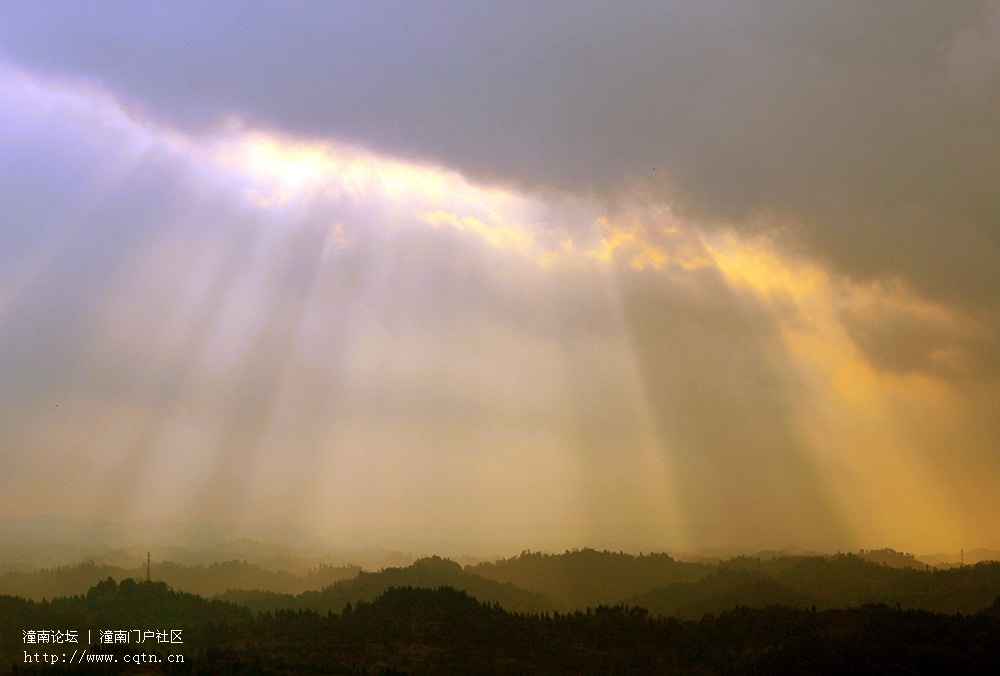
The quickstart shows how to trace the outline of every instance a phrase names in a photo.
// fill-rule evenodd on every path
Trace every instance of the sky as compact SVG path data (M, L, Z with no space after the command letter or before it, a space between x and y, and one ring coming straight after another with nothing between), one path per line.
M600 546L670 550L725 546L938 551L1000 546L1000 27L1000 2L732 2L234 3L9 1L0 12L0 516L295 524L344 544L370 536L512 544L521 549Z

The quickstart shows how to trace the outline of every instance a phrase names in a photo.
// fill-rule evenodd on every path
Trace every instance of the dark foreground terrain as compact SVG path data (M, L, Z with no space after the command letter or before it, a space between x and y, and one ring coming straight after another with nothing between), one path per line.
M0 597L0 667L4 673L59 674L155 673L170 674L655 674L1000 674L1000 600L974 614L946 614L876 605L821 611L788 607L738 608L695 621L651 616L639 606L601 606L585 612L532 614L510 612L448 587L435 589L393 588L372 601L348 605L340 614L282 610L253 616L244 606L173 591L164 583L108 580L90 589L86 595L36 602L9 596ZM153 638L126 643L98 644L101 630L154 631L181 630L181 642L161 643ZM27 633L76 631L78 643L25 643ZM72 653L86 649L89 655L108 655L111 663L70 664ZM56 656L57 663L34 663L34 654ZM146 664L133 664L136 655L145 655Z

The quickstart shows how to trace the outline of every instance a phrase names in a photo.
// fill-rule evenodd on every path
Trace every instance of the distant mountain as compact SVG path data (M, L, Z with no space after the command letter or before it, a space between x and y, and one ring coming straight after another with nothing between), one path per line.
M207 565L185 566L170 562L154 563L151 567L151 580L164 582L177 591L192 593L207 597L218 595L232 589L253 589L281 593L296 594L308 590L317 590L356 576L361 570L355 566L338 567L320 566L300 575L284 571L273 571L242 561L227 561ZM52 568L29 573L9 572L0 577L0 594L7 594L37 600L82 594L100 581L108 578L145 580L146 565L127 568L85 562L77 565Z
M324 613L329 612L340 613L349 603L354 604L360 601L371 601L391 588L400 587L428 588L449 587L462 591L484 603L497 604L510 611L536 613L554 609L554 603L543 595L519 588L512 584L490 580L463 569L458 563L435 556L418 560L407 568L388 568L378 572L362 572L352 579L339 582L320 591L308 591L297 595L266 593L246 590L232 591L216 596L219 600L235 602L256 612L284 609L309 610Z
M628 602L648 608L652 614L692 619L740 606L759 608L776 605L824 609L856 607L866 604L878 604L945 613L973 613L988 607L1000 594L1000 563L990 562L945 570L891 567L848 554L828 557L790 557L762 563L743 558L721 564L712 574L693 583L677 583L631 597Z
M113 521L101 519L76 519L54 515L40 515L21 518L0 517L0 542L15 544L61 544L92 547L116 548L147 544L153 542L191 548L208 548L231 540L245 539L290 545L306 543L312 540L311 530L288 524L231 524L204 522L179 522L163 520L131 521Z
M1000 560L1000 550L978 548L950 553L942 553L926 555L922 555L918 557L920 561L931 566L944 567L950 567L962 565L970 565L984 561L996 561Z
M285 569L298 572L321 563L338 566L353 564L369 569L408 565L418 558L435 554L466 562L497 559L497 551L514 551L513 546L495 546L476 541L433 540L427 541L402 539L383 532L315 528L296 524L191 522L162 520L118 521L99 519L80 519L54 515L36 515L16 518L0 516L0 573L10 571L29 572L40 568L70 565L91 558L100 563L124 564L121 554L135 557L144 563L147 551L152 550L154 560L169 560L187 565L202 564L231 560L244 560L272 570ZM104 559L111 552L116 553L114 561Z
M640 593L677 582L692 582L712 574L715 567L700 563L682 563L663 553L634 556L630 554L582 549L558 554L527 552L513 558L466 567L466 571L496 581L510 583L527 590L546 595L566 610L614 604Z

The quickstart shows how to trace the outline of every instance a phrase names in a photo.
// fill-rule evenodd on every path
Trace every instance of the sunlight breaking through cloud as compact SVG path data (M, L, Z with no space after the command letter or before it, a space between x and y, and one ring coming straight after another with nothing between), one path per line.
M967 461L996 436L989 423L990 395L975 388L973 346L997 336L967 311L927 299L898 277L860 280L776 245L781 223L762 236L682 219L666 204L642 199L614 207L597 198L484 185L443 166L393 158L331 138L308 139L232 121L198 135L152 121L96 85L51 78L0 67L0 143L12 149L5 173L31 158L36 167L0 212L17 248L0 255L0 352L5 381L25 384L3 396L13 415L0 428L10 461L0 505L6 512L71 511L102 517L272 519L323 527L436 537L492 537L543 544L586 541L664 547L744 542L838 546L859 544L930 548L986 540L999 523L988 491L1000 472L994 461L967 471L947 467L955 453ZM969 437L950 428L949 419L965 415ZM38 495L26 487L48 483L60 487Z

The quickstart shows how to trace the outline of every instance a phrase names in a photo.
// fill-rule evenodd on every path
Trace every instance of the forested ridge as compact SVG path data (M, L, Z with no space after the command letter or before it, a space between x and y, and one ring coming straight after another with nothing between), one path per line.
M183 566L165 561L151 566L152 579L166 582L173 589L236 603L257 613L282 609L340 613L347 603L372 600L392 587L451 587L514 612L571 612L601 605L641 605L654 614L697 620L705 613L719 613L737 606L760 607L775 605L821 609L845 608L870 603L950 613L973 613L986 607L1000 594L1000 562L984 561L975 565L938 569L915 562L913 566L893 566L868 560L865 553L812 556L735 557L715 564L680 562L665 554L634 555L585 549L556 554L523 553L510 559L463 567L445 558L427 557L405 567L392 567L368 573L355 567L319 567L304 575L268 570L235 560L204 566ZM0 592L36 600L84 593L94 584L109 577L144 579L145 569L120 569L88 563L30 573L9 573L0 579ZM903 554L891 557L879 552L880 557L909 562Z
M231 590L212 599L175 589L163 581L106 578L83 592L39 602L12 595L0 596L0 673L111 673L139 671L186 674L410 673L415 674L470 673L521 674L702 673L995 673L1000 666L1000 563L990 561L942 570L921 564L892 567L886 561L910 562L906 557L880 554L881 564L862 555L737 557L713 564L680 562L662 553L644 556L581 549L557 555L526 552L515 558L464 567L435 555L408 566L358 574L318 589L292 594L231 588L242 579L277 580L244 565L175 567L188 575L214 575ZM26 664L25 654L85 649L99 654L103 646L86 644L87 630L182 629L183 645L104 645L119 660L129 653L184 654L184 662L172 664ZM78 630L80 642L71 646L26 644L25 630ZM75 572L88 576L104 569L86 565L37 573L36 582ZM350 569L331 569L322 574L339 574ZM172 570L167 563L150 570Z
M204 565L200 564L188 566L169 561L151 563L151 579L165 582L174 589L204 596L214 596L232 589L254 589L287 594L299 594L307 590L324 588L337 582L355 577L361 570L356 566L317 566L301 574L296 574L282 570L272 570L241 560L227 560ZM12 571L0 576L0 593L38 600L85 593L89 588L108 577L146 579L146 566L125 567L94 563L88 560L73 566L61 566L30 572Z
M258 612L285 609L340 613L348 603L372 600L391 588L407 586L425 588L449 587L463 591L486 603L497 603L509 610L520 612L541 612L553 609L553 603L544 595L520 588L512 584L487 579L463 569L459 564L439 557L428 557L417 561L405 568L387 568L377 572L363 572L351 579L342 581L318 591L308 591L298 595L278 594L255 591L231 591L217 597L221 600L232 601Z
M0 597L0 668L18 673L300 674L304 673L511 674L632 674L913 673L994 674L1000 667L1000 601L975 615L946 614L869 605L851 609L818 611L777 606L760 609L737 608L695 621L651 616L644 607L617 605L570 613L516 614L453 589L391 588L371 602L352 604L339 614L289 610L253 616L235 604L207 600L170 590L162 583L107 580L81 596L38 603L12 597ZM184 663L79 665L24 664L22 632L25 628L80 628L99 626L182 627L184 643L169 648L185 655ZM137 651L137 646L113 646L109 652L118 658ZM165 653L143 646L145 652Z
M948 569L912 568L895 568L867 561L856 555L843 554L830 557L798 557L762 562L746 559L723 563L710 574L693 583L677 583L633 596L625 601L647 607L652 613L694 619L706 613L716 613L741 605L756 607L783 605L823 609L846 608L867 604L880 604L947 613L974 613L988 606L1000 593L1000 562L986 562Z
M526 551L513 558L466 567L468 571L492 580L511 583L519 587L548 596L561 609L567 610L620 602L636 594L675 583L693 582L711 574L715 568L706 564L679 562L663 552L637 556L585 548L558 554L549 554Z

